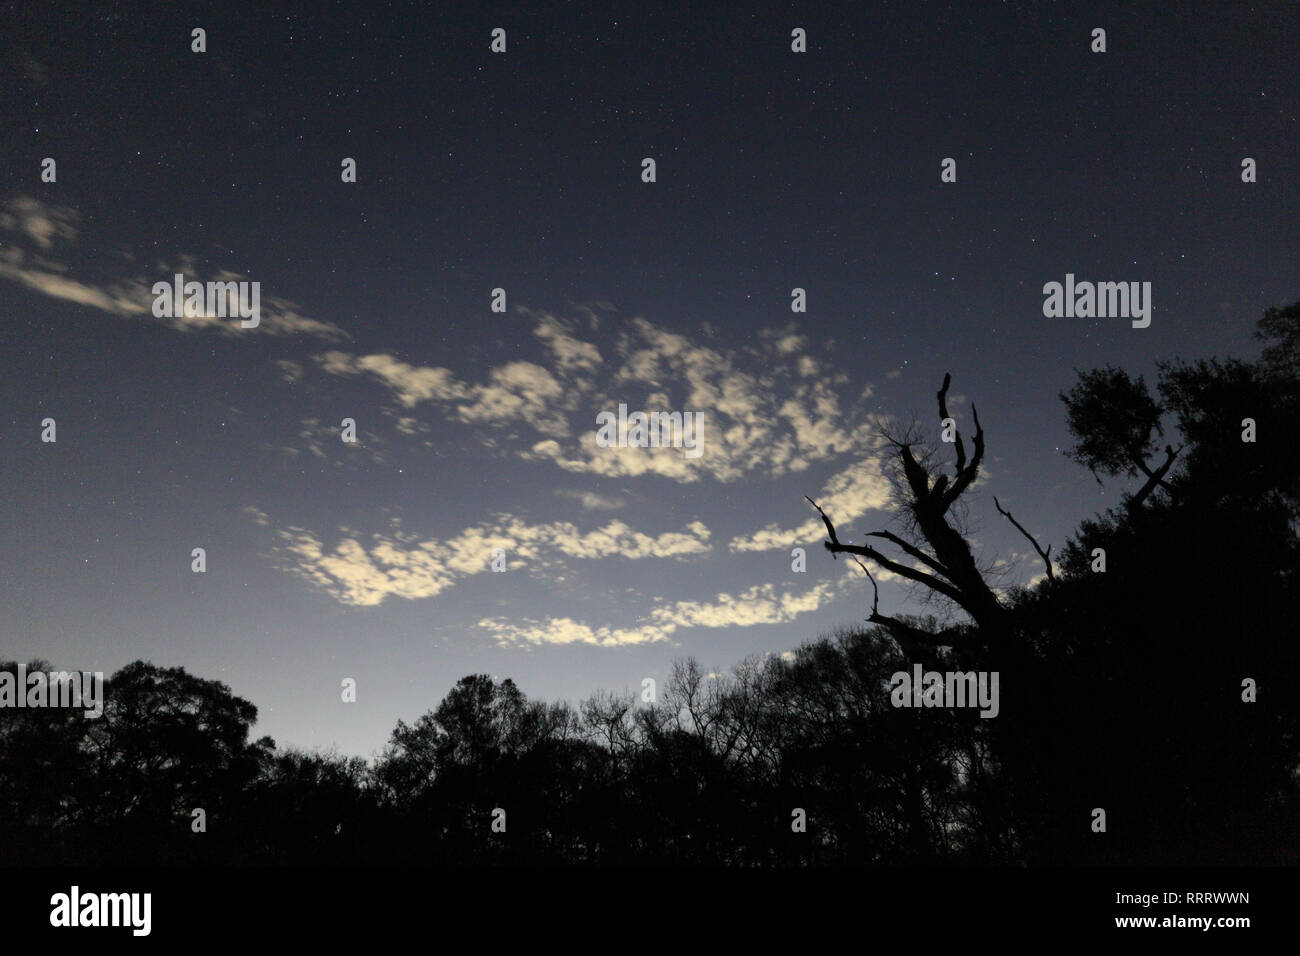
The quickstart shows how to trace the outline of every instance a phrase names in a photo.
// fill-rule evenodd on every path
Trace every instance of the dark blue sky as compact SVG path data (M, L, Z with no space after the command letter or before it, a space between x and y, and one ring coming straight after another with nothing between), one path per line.
M749 5L743 14L656 4L474 4L438 13L428 4L345 4L292 14L218 4L140 12L7 4L0 158L0 655L109 672L138 657L225 681L260 707L259 731L291 744L368 754L472 671L513 677L531 697L579 699L600 688L636 688L688 654L721 669L750 654L779 653L868 613L869 586L826 553L805 493L826 505L844 537L892 525L876 460L878 424L914 412L935 432L934 391L952 371L952 410L964 430L974 400L988 436L987 472L971 499L971 525L984 560L1007 564L1006 584L1030 581L1042 568L992 507L992 493L1058 550L1079 520L1118 499L1060 453L1069 442L1057 393L1073 384L1073 369L1115 363L1149 375L1157 358L1255 353L1249 332L1263 309L1296 299L1297 5L1181 4L1178 13L1119 4L933 4ZM244 331L236 319L154 319L149 288L175 274L261 282L262 326ZM703 413L705 453L595 447L595 415L619 405ZM1065 278L1152 282L1153 320L1044 318L1042 286ZM919 610L895 580L884 582L881 610ZM191 573L191 548L207 549L208 572ZM342 418L357 420L359 443L340 441ZM808 549L807 573L791 572L793 546ZM492 28L507 30L507 53L489 52ZM789 51L793 28L807 29L808 53ZM344 677L358 681L358 703L339 701ZM1107 53L1090 52L1092 28L1107 29ZM342 158L357 159L357 183L340 182ZM191 53L191 28L207 30L207 53ZM939 182L944 157L957 159L957 183ZM56 418L58 443L39 441L44 417ZM807 290L808 312L790 312L793 287ZM1257 160L1258 182L1241 182L1242 158ZM489 310L494 287L507 290L507 313ZM488 570L496 546L509 555L505 574ZM641 182L642 158L657 160L657 182ZM57 183L41 182L43 158L57 160Z

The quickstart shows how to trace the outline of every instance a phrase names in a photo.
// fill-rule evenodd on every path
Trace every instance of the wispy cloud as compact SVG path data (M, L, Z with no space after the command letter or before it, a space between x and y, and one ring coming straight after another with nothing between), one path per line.
M556 489L555 493L557 496L577 501L586 511L612 511L622 509L626 503L623 498L601 495L594 492L571 489Z
M756 585L736 595L722 593L707 602L687 601L661 602L642 621L631 627L592 626L567 617L513 622L500 618L485 618L478 622L479 627L489 631L503 644L587 644L605 647L615 647L669 641L678 630L697 628L730 628L789 623L800 615L817 610L837 597L845 578L821 582L804 591L783 590L771 583Z
M348 605L375 606L389 597L416 599L436 596L466 577L489 571L494 549L505 552L507 568L516 570L543 564L550 555L589 560L618 557L629 560L653 558L682 558L710 551L711 531L700 521L691 522L681 531L649 536L616 519L585 533L572 522L533 524L509 515L466 529L448 540L419 540L407 534L373 535L368 547L354 536L345 537L328 550L318 534L294 526L278 532L283 543L278 549L289 570Z
M80 215L72 208L44 203L27 196L10 200L0 212L0 230L6 241L0 251L0 276L44 295L119 316L143 318L183 332L211 331L230 336L268 335L277 336L299 335L328 340L348 339L348 335L335 324L305 315L297 304L285 298L264 294L260 298L260 324L254 329L243 329L239 321L200 309L182 309L180 316L158 317L153 316L153 285L160 281L170 282L178 272L191 281L208 282L250 281L247 275L226 269L200 270L195 256L179 253L172 262L158 261L151 272L122 276L74 276L72 267L65 261L67 248L80 241ZM137 258L128 252L118 257L132 263Z
M870 511L885 509L890 497L890 481L881 473L878 458L867 458L859 461L832 477L824 486L815 500L831 516L843 534L847 531L847 523L856 520ZM727 545L732 552L749 552L791 548L818 543L825 538L825 529L820 518L814 514L798 526L789 529L772 522L755 532L734 537Z

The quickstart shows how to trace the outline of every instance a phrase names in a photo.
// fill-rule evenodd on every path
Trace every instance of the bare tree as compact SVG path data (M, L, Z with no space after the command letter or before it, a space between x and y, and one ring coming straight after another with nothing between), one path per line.
M824 545L833 555L846 554L867 558L891 573L920 585L960 607L985 634L993 639L1004 634L1006 610L977 565L971 549L951 513L976 480L985 452L985 437L975 405L971 405L975 427L970 454L959 430L954 434L955 458L953 475L941 474L930 453L913 451L920 444L912 430L901 436L883 435L896 452L903 480L903 505L909 528L914 529L914 542L884 529L867 533L865 537L882 539L896 547L911 563L887 555L871 543L849 544L841 542L831 519L815 501L808 499L821 516L830 539ZM963 628L957 625L932 633L879 611L877 583L866 566L860 564L872 582L874 594L869 622L883 625L905 651L919 656L924 651L956 643ZM940 423L950 419L946 399L952 376L946 373L937 397ZM1028 532L1012 518L1012 523L1028 536ZM1040 550L1050 568L1051 560Z

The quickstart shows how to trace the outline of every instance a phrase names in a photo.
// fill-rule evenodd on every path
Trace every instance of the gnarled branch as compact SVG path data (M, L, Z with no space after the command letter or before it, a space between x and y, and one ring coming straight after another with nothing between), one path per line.
M1035 550L1045 563L1048 581L1056 583L1054 572L1050 556L1052 545L1049 544L1046 550L1042 549L1034 537L1013 517L1009 511L1002 508L996 496L994 497L995 508L1003 515L1026 537L1033 546Z
M867 576L873 587L873 600L871 612L866 621L886 627L904 652L915 658L928 657L928 652L946 643L947 632L936 635L919 629L893 617L880 614L878 610L879 591L875 581L868 568L859 559L853 558Z
M822 509L810 498L806 498L821 515L831 539L823 544L833 555L841 553L868 557L887 571L917 582L949 598L974 616L975 612L966 594L955 585L929 574L898 562L869 545L850 545L840 543L832 522ZM941 567L937 561L909 545L911 550L921 554L927 563L937 567ZM885 532L875 535L897 540L891 533Z
M970 485L976 477L985 451L984 433L978 417L977 409L972 401L971 410L976 429L973 439L973 454L968 465L958 473L951 487L944 497L944 504L945 508L951 505Z
M895 534L885 531L866 532L868 537L881 537L893 543L910 555L951 581L952 573L942 563L919 548L911 544Z
M951 379L951 373L945 373L943 384L937 395L941 422L951 417L947 409L946 398ZM956 472L960 475L966 463L966 453L960 432L955 432L955 441L957 458L955 468Z
M889 532L880 531L867 534L892 542L915 561L915 566L893 560L869 544L842 544L829 517L813 499L807 499L820 514L830 539L824 545L834 556L843 553L867 557L884 569L921 585L955 603L971 617L977 625L994 635L1004 631L1005 609L978 569L969 543L946 517L950 508L975 482L985 451L985 437L976 408L972 405L975 432L969 458L966 444L958 439L956 476L932 475L929 466L912 453L912 442L885 434L885 438L898 452L902 473L910 493L906 505L929 549L912 544ZM947 395L952 376L946 375L938 396L940 414L947 418Z

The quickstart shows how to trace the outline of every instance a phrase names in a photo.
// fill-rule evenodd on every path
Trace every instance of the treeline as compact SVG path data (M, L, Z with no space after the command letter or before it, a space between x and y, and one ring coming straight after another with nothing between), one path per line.
M1114 367L1086 372L1063 398L1076 461L1102 477L1129 483L1118 506L1083 523L1056 560L1043 547L1045 578L1033 587L995 591L975 561L960 516L985 450L979 418L969 449L958 435L950 476L914 428L889 436L897 495L898 530L849 537L825 514L829 551L905 575L952 610L939 618L891 617L873 603L867 627L846 629L799 648L793 659L750 658L725 675L705 674L694 661L680 662L652 704L634 694L599 694L576 706L529 701L511 681L470 675L414 724L399 723L377 760L278 750L270 739L250 740L257 709L219 683L137 661L109 678L101 719L65 709L0 709L0 860L7 864L97 863L730 865L1055 864L1300 864L1300 325L1300 304L1268 311L1257 327L1265 346L1260 359L1163 363L1155 390ZM983 720L976 708L899 708L891 702L890 677L919 663L927 669L999 672L998 716ZM1032 502L1017 502L1015 516L995 505L1034 544ZM946 380L938 396L941 421L947 419ZM207 832L193 832L199 807Z

